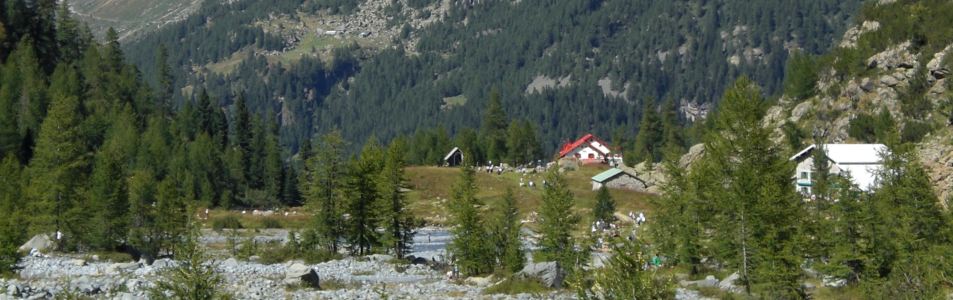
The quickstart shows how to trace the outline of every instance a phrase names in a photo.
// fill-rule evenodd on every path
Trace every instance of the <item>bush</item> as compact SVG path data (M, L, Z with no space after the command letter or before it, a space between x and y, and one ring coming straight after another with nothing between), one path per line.
M550 290L537 280L514 277L511 277L495 285L489 287L484 290L482 294L500 294L515 295L524 293L534 295L534 298L542 298L540 295Z
M916 143L921 141L923 138L925 136L933 130L932 126L928 123L924 122L914 122L912 121L907 123L903 130L901 137L901 141L904 142Z
M276 218L272 217L261 218L261 228L265 228L274 229L283 228L283 223L282 225L281 221Z
M214 218L212 221L212 228L216 231L220 231L223 229L239 229L243 228L241 222L237 216L231 215L228 215L220 217Z

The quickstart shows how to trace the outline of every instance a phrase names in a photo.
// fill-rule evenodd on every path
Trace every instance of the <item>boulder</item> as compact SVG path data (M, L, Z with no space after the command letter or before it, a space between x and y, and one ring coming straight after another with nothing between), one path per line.
M137 262L130 262L128 263L115 263L107 267L107 273L113 274L116 273L132 272L142 266Z
M693 286L701 288L710 287L718 287L720 282L712 275L708 275L705 279L694 281L682 281L678 284L684 287L688 287Z
M47 234L38 234L22 245L17 249L21 252L29 252L33 249L43 252L52 248L53 246L53 242Z
M489 277L470 277L465 280L465 283L471 285L476 286L483 287L487 286L491 284L493 277L491 276L487 276Z
M718 283L718 288L724 291L735 293L742 293L744 290L736 285L735 286L735 282L740 279L740 273L735 272L724 279Z
M320 288L320 280L319 276L313 268L299 263L294 263L286 269L284 282L287 284L299 284L318 289Z
M557 262L543 262L539 263L528 263L521 271L517 273L517 276L522 278L537 279L546 286L552 288L561 288L565 277L565 272Z
M831 276L824 276L822 281L824 286L827 287L839 288L847 285L847 280L845 279L836 278Z
M79 267L86 266L87 264L87 262L85 260L81 259L73 259L68 262L71 265Z

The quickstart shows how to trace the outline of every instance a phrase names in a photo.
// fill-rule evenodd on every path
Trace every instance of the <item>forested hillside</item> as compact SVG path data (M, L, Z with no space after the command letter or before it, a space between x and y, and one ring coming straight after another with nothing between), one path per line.
M178 103L194 98L197 87L206 86L221 106L233 105L236 97L243 93L252 109L262 115L279 116L283 143L295 149L303 139L338 127L348 140L363 140L372 133L383 140L442 123L452 135L466 127L477 127L491 90L498 90L509 115L538 125L546 153L559 143L589 131L608 137L615 128L634 137L644 102L672 98L681 108L691 103L703 105L717 102L723 87L741 74L749 74L769 95L778 92L790 52L820 53L827 50L840 35L860 2L823 0L767 2L733 1L460 1L344 1L243 1L223 4L210 2L187 20L140 39L126 48L131 58L147 74L153 73L156 50L166 44ZM337 27L351 30L331 38L320 34Z

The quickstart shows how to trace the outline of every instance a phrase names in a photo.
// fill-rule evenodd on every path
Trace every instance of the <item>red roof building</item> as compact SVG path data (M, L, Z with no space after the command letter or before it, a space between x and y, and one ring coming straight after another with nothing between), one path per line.
M573 142L568 142L562 146L559 155L559 159L568 158L574 158L586 163L606 163L611 159L615 159L620 156L614 153L609 144L591 134L587 134Z

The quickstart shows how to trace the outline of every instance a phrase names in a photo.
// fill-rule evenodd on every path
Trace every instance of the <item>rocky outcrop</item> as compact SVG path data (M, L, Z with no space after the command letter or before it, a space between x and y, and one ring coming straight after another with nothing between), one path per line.
M880 26L880 23L876 21L864 21L861 25L855 26L851 28L846 31L842 40L838 47L847 48L854 48L857 46L857 42L862 35L871 32L879 30Z
M521 271L517 273L518 277L538 280L547 287L554 288L561 288L565 277L565 272L557 262L542 262L540 263L528 263Z
M53 243L48 234L38 234L22 245L18 249L18 251L23 252L29 252L35 249L36 251L45 252L53 247Z

